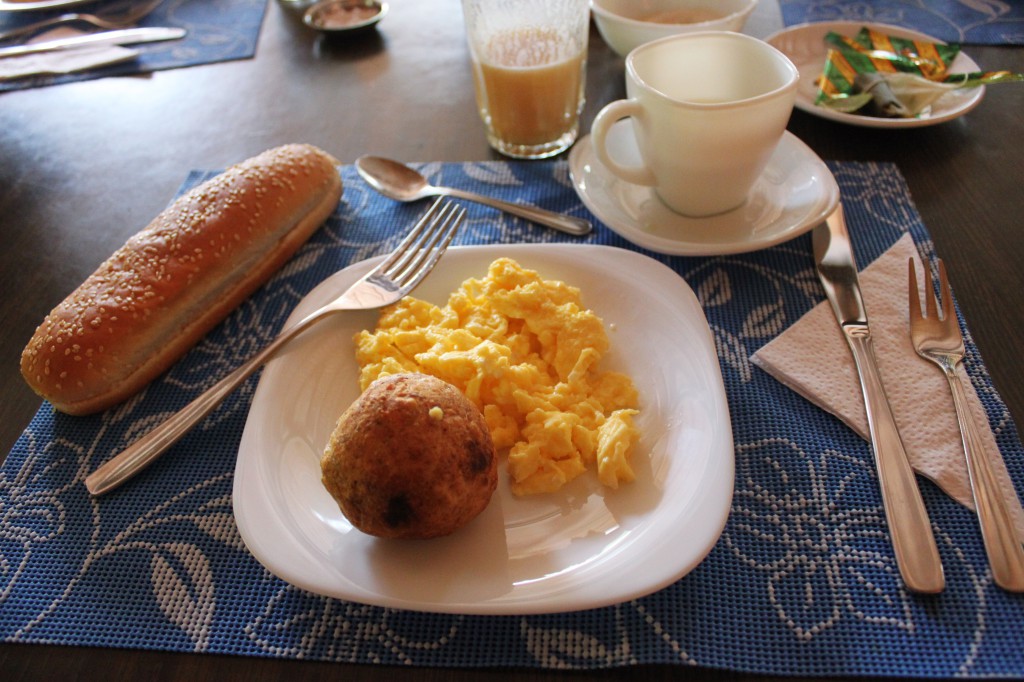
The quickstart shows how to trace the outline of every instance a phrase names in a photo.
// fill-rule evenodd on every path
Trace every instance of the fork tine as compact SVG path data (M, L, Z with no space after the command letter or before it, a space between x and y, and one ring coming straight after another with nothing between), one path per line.
M920 299L915 263L913 258L908 258L908 265L909 295L909 315L912 323L922 318Z
M444 202L438 212L433 216L427 229L418 235L417 241L409 247L399 260L386 270L383 274L400 286L409 275L418 271L448 224L456 208L451 202Z
M936 320L940 319L938 315L937 301L935 293L935 284L927 269L925 271L925 282L926 286L925 293L926 313L928 318Z
M413 228L399 244L372 272L372 274L379 274L391 269L394 264L400 260L407 257L410 245L417 240L431 222L433 216L441 205L442 199L438 198L418 221Z
M453 239L457 230L462 224L465 214L465 208L450 205L452 209L444 217L439 230L436 231L429 243L420 252L420 258L395 280L400 285L402 292L407 293L415 287L430 273Z
M943 261L939 259L940 290L940 294L942 298L942 302L943 320L947 321L954 320L955 316L953 309L953 304L951 290L949 283L945 266Z

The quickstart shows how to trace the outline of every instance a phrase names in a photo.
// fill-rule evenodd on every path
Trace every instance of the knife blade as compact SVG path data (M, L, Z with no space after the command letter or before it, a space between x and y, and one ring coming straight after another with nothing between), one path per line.
M945 585L942 565L928 516L893 415L875 358L867 313L859 286L854 255L841 204L822 224L813 229L812 240L817 272L854 359L860 381L887 523L900 574L908 590L929 594L941 592Z
M58 39L47 40L29 44L0 48L0 58L12 57L75 48L85 46L120 45L182 39L186 34L186 29L167 27L145 27L114 30Z

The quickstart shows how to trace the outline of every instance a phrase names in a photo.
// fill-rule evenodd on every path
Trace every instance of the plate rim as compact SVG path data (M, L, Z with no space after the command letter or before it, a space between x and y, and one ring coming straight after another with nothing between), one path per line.
M517 598L504 594L498 598L472 602L431 602L412 600L404 596L391 598L349 586L342 590L327 592L284 572L258 548L260 541L249 524L259 521L243 507L250 501L241 489L249 484L255 459L243 451L250 438L252 408L241 439L233 484L233 504L236 523L243 540L252 555L271 572L294 586L322 595L378 606L410 610L479 615L519 615L573 611L612 605L652 593L680 579L700 563L717 543L728 519L734 487L735 467L731 421L727 399L710 328L693 291L682 277L663 264L639 252L612 246L589 244L492 244L485 245L450 247L450 253L466 253L468 258L486 259L508 254L526 260L525 253L535 250L541 257L578 266L583 251L602 252L660 268L679 280L680 290L692 297L702 317L700 332L707 347L701 349L715 360L709 370L715 377L709 396L719 420L712 432L716 435L708 447L708 455L713 455L715 467L704 466L713 489L721 494L715 505L701 504L699 515L705 527L698 535L707 539L696 551L687 553L687 559L671 570L657 570L658 578L633 587L626 584L620 593L586 596L586 585L573 587L569 595L560 587L552 600L542 594ZM377 257L352 264L327 278L304 297L303 301L342 273L357 276L382 257ZM641 536L659 527L659 517L635 531ZM681 508L671 518L691 518L692 512L682 513ZM257 386L252 405L259 399L261 386ZM642 550L649 549L649 543L638 547Z
M812 115L829 120L861 127L888 129L916 128L936 125L954 120L968 113L979 105L985 94L985 85L975 88L973 96L967 99L958 107L941 116L925 118L914 118L910 119L898 118L893 119L845 113L829 110L806 101L798 91L795 107L800 110ZM778 43L779 39L807 31L871 28L893 35L943 44L947 43L921 31L891 24L848 20L805 22L784 28L765 37L764 41L790 57ZM980 70L980 66L968 55L961 50L960 56L968 70Z
M840 201L840 190L837 182L825 163L806 143L787 129L780 139L780 148L784 144L792 145L823 171L823 186L821 194L825 201L823 208L785 230L777 231L769 238L736 242L703 242L672 239L656 235L648 235L635 225L609 220L590 194L580 188L585 182L579 170L585 165L581 157L589 150L595 164L601 165L593 151L593 144L589 134L580 138L570 152L568 161L570 178L573 188L588 210L612 230L632 243L649 250L668 255L691 256L709 256L732 255L762 250L791 240L807 232L826 218ZM637 187L627 181L612 175L611 182Z

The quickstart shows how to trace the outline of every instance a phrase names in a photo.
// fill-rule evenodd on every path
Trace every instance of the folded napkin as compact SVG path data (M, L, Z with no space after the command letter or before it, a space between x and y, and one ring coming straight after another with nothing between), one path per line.
M119 46L85 46L77 48L14 57L0 58L0 80L10 80L34 75L74 73L135 58L139 53L135 50ZM67 28L60 28L45 33L30 40L29 44L45 40L83 35L83 32Z
M860 283L869 317L878 364L912 467L965 507L974 509L968 471L950 390L941 369L917 355L909 336L907 262L913 256L919 274L930 270L923 268L911 235L905 235L860 274ZM870 438L867 419L855 364L827 300L817 306L751 357L752 362L804 397L838 417L866 440ZM1024 514L977 393L961 365L961 373L974 418L981 427L983 447L992 462L1004 494L1010 505L1018 537L1024 542Z

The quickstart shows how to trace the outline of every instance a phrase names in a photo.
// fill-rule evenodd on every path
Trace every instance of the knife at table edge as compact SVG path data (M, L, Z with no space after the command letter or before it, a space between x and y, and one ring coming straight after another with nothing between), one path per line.
M930 594L941 592L945 585L942 565L926 509L883 386L875 358L867 315L857 277L857 268L841 204L813 231L812 240L817 272L844 336L852 352L860 379L885 512L898 567L906 587L911 591Z
M187 33L185 29L172 27L142 27L107 31L77 36L47 40L29 44L0 48L0 58L20 56L87 46L121 45L182 39Z

